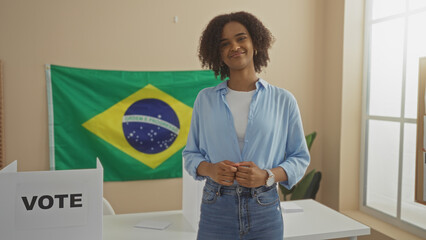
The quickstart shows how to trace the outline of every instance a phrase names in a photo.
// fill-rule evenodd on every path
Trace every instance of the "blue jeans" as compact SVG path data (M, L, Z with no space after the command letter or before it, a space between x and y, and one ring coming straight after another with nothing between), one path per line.
M239 185L229 186L222 186L208 178L204 187L201 208L201 212L197 240L234 240L239 239L243 240L254 239L258 240L262 239L269 240L282 240L284 228L279 198L277 191L276 184L270 187L263 186L256 188L247 188Z

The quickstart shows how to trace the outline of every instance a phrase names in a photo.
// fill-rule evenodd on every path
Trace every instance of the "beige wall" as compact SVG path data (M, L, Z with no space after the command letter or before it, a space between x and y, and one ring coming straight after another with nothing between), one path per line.
M359 192L361 119L362 87L363 71L364 1L354 0L324 0L324 21L323 25L324 33L322 52L323 60L322 85L323 101L322 128L325 138L322 142L322 166L324 179L322 187L322 202L335 209L343 210L348 209L359 209Z
M123 1L79 0L71 1L59 0L0 0L0 59L4 61L4 99L6 163L18 159L18 171L47 170L49 165L46 90L44 64L55 64L75 67L124 70L195 70L200 68L196 53L199 35L206 24L215 15L231 11L246 10L258 16L277 38L271 52L271 64L261 76L273 84L291 90L298 100L306 133L316 130L319 135L313 147L311 168L321 170L325 167L334 166L325 172L324 181L320 189L329 196L319 193L332 206L338 190L335 186L334 179L339 170L333 164L339 156L333 153L331 164L321 161L327 156L322 146L333 145L336 140L332 123L327 124L328 130L324 131L323 119L329 108L324 105L323 101L335 102L332 98L323 100L326 88L330 83L325 82L323 40L324 34L333 34L325 31L323 27L326 1L320 0L271 0L261 4L256 0L209 1L191 0L170 1L154 0L127 0ZM181 208L181 197L182 183L181 179L104 183L104 193L118 213L177 209ZM173 23L173 16L178 16L178 23ZM327 136L331 128L334 136ZM335 117L339 114L330 109Z
M323 66L321 92L323 93L322 112L321 116L324 139L322 143L322 158L327 160L322 162L323 176L322 188L323 194L322 198L323 202L334 209L338 209L339 172L340 164L339 154L340 150L341 111L342 65L343 29L344 7L344 1L338 0L324 0L324 22L323 26L324 32L323 55L322 68Z
M364 44L364 2L355 0L345 1L344 32L343 60L342 69L342 89L341 124L340 146L339 201L339 210L350 209L358 209L360 202L360 168L361 146L362 91Z
M324 138L322 142L322 166L323 176L321 201L332 208L340 210L359 209L359 189L360 162L361 114L363 67L364 13L364 1L354 0L323 0L323 7L324 21L323 25L324 33L322 49L322 86L321 90L323 94L322 108L322 127Z

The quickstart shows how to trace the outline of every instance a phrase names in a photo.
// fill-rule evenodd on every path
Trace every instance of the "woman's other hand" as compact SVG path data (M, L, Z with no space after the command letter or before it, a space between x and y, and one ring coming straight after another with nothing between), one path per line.
M254 162L241 162L239 163L238 164L238 170L236 174L236 181L242 186L250 188L253 188L265 185L266 181L268 177L268 173L264 170L259 168Z

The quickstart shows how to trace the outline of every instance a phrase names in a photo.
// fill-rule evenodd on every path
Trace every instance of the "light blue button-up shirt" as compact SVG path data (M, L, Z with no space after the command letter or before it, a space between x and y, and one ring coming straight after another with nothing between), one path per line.
M206 177L197 175L197 168L202 161L213 163L229 160L236 163L246 161L253 161L260 169L269 169L282 166L288 176L288 180L280 183L290 190L303 176L310 161L310 156L306 143L300 113L294 96L286 90L268 84L265 80L259 79L256 83L256 90L250 105L243 150L240 150L232 115L225 97L228 91L226 81L214 87L203 89L198 95L194 105L191 125L186 146L183 152L184 166L188 173L197 180L202 180Z

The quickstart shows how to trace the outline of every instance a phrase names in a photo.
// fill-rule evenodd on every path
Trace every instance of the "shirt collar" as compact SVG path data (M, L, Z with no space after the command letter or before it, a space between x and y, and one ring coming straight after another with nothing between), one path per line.
M224 81L216 86L215 89L217 91L226 90L227 92L227 84L228 80L227 80L225 81Z
M266 88L269 84L269 83L261 78L259 78L259 79L256 83L256 91L260 90L262 88Z
M217 91L221 91L222 94L227 94L228 90L227 84L229 80L226 80L216 86L215 89ZM265 88L270 84L261 78L260 77L256 83L256 92L263 88Z

